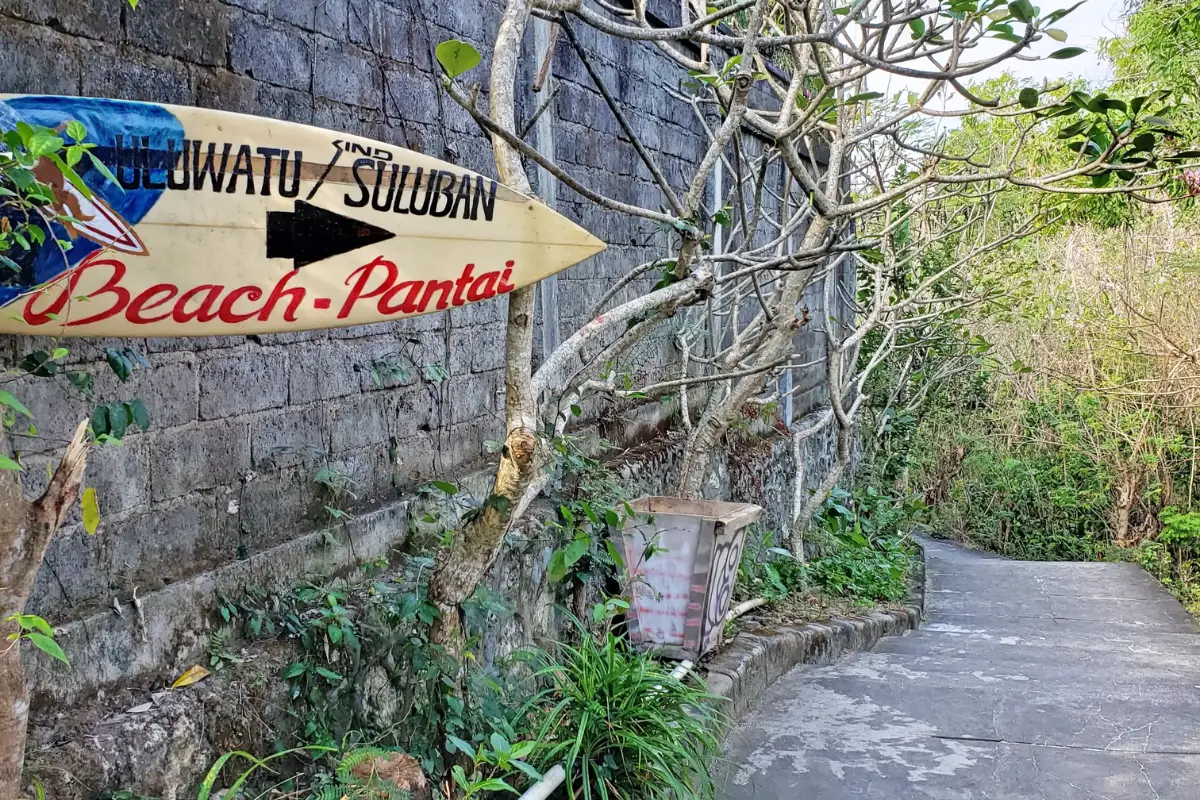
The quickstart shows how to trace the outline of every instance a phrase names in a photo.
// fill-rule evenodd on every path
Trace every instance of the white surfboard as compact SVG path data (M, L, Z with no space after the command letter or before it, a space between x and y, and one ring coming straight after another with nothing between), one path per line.
M8 254L19 262L20 273L0 268L0 332L68 336L191 336L272 332L356 325L439 311L507 293L569 267L604 249L603 243L553 210L488 178L431 157L384 143L288 122L212 110L102 99L0 94L3 116L58 129L73 119L85 125L94 152L119 181L114 185L84 159L77 168L94 195L88 198L63 181L54 182L57 211L74 220L57 226L43 247ZM53 244L55 238L73 243L66 251Z

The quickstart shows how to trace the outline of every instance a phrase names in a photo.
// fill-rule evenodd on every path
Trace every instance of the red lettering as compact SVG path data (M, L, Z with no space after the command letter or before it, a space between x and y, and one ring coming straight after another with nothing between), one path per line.
M515 265L515 261L506 261L506 267L501 276L498 289L498 293L507 293L513 291L517 287L509 282L509 278Z
M262 310L258 315L258 319L264 322L268 321L277 303L285 296L290 297L290 302L283 315L284 321L295 322L297 311L306 294L305 289L301 287L286 288L287 284L297 274L297 270L289 270L274 286Z
M455 289L452 302L455 307L460 306L464 304L463 292L472 282L473 278L472 273L475 264L467 264L462 274L455 282Z
M170 284L156 284L135 297L125 311L126 318L131 322L137 324L147 324L164 320L172 315L171 309L157 316L149 317L142 316L143 311L159 308L173 299L178 292L178 288Z
M31 295L24 306L23 317L28 324L36 326L49 323L61 316L68 303L75 294L76 289L85 272L94 267L110 267L112 272L105 284L97 290L88 295L89 300L111 292L115 294L117 299L111 307L84 319L69 321L64 324L77 325L108 318L119 312L129 300L129 293L117 284L126 271L124 264L116 260L99 258L99 252L86 258L70 275L64 284L60 282L53 287L48 287ZM34 303L46 291L51 288L59 288L59 293L44 311L34 310Z
M193 321L208 322L216 318L219 312L215 310L218 301L225 288L223 285L201 285L188 290L180 296L174 307L172 314L173 321L180 323L187 323ZM203 293L205 295L198 308L194 311L188 311L186 307L189 301Z
M440 296L436 308L442 310L448 307L450 296L454 288L454 283L448 280L446 281L427 281L424 292L418 311L423 312L427 311L434 291L440 291Z
M112 268L112 273L102 287L89 293L87 297L92 300L107 294L113 294L116 298L112 305L106 309L90 316L79 319L70 320L66 325L73 326L83 325L107 319L119 313L129 303L130 293L126 289L118 285L125 274L126 268L124 264L116 260L107 259L91 262L85 261L76 275L82 276L83 271L94 266L108 266ZM75 288L75 275L68 287L69 292Z
M73 293L74 286L77 282L79 273L75 272L69 279L66 286L61 288L59 293L44 312L35 311L33 307L34 303L46 290L40 290L29 296L23 311L23 317L25 322L30 325L42 325L50 322L61 315L67 300Z
M352 272L344 283L349 286L352 280L357 279L338 314L338 319L343 319L349 316L353 309L354 304L360 299L379 296L387 292L395 281L397 276L397 268L394 263L378 257L371 262ZM383 267L386 271L386 278L375 289L367 290L368 283L376 267Z
M233 310L233 305L244 296L251 301L255 301L261 298L263 293L259 287L253 286L242 286L232 290L221 304L217 316L224 322L233 324L245 321L258 315L260 310L254 310L247 313L238 313Z
M494 297L496 294L496 285L499 278L499 273L494 271L482 274L475 279L467 293L467 301L473 302Z
M403 281L386 293L380 300L378 307L381 314L390 315L400 312L407 314L416 313L419 309L418 299L425 281ZM402 291L406 292L403 302L398 305L394 305L394 301Z

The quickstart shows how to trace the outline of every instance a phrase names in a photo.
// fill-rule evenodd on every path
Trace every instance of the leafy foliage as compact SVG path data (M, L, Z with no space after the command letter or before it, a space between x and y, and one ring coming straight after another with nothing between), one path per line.
M578 647L561 644L551 651L538 651L533 657L537 677L549 685L527 703L522 716L529 720L535 743L528 760L543 770L562 762L567 774L566 791L569 798L627 798L631 800L713 797L714 788L709 769L719 753L718 727L721 699L696 686L678 680L647 655L634 652L616 635L609 633L601 637L585 635Z
M912 557L910 546L905 543L902 528L914 524L925 510L922 502L913 500L905 502L878 492L871 486L856 496L844 489L835 489L825 503L822 517L825 535L824 552L808 564L808 574L816 585L830 595L850 597L861 603L901 600L908 591L905 579Z
M46 654L69 666L69 661L61 646L57 643L53 629L46 620L39 616L30 614L14 613L7 617L4 621L15 625L17 629L6 637L9 642L27 641Z

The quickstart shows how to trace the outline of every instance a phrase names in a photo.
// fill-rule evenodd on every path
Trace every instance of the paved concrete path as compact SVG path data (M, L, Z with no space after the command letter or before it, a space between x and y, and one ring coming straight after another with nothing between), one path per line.
M726 753L730 763L722 796L726 799L876 800L1200 800L1200 639L1194 621L1157 582L1135 565L1013 562L934 541L927 544L927 620L924 629L901 638L883 639L873 652L848 656L830 667L798 667L769 689L750 718L729 737Z

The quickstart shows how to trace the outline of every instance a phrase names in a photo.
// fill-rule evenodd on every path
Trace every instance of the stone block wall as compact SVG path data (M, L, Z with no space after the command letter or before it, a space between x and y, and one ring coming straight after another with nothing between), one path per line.
M187 628L197 623L196 609L164 609L148 644L118 633L134 621L111 613L114 600L126 608L135 590L150 608L160 596L187 605L260 574L246 564L284 563L295 573L346 566L304 542L331 523L329 507L359 514L377 552L393 524L392 540L402 540L406 498L429 478L455 479L483 465L486 441L502 437L505 298L427 316L341 330L217 338L49 341L0 336L0 357L10 364L31 349L69 346L68 366L94 375L97 401L143 399L153 418L150 431L129 433L123 446L98 449L85 478L98 491L103 522L93 537L73 517L51 548L29 609L54 621L109 631L97 639L90 676L79 675L79 692L151 667L160 656L187 648ZM489 50L500 20L502 0L141 0L135 12L122 0L0 0L0 93L89 95L194 105L280 118L384 140L494 176L490 148L468 115L442 94L434 77L433 48L446 38L468 39L484 53L483 64L469 77L487 87ZM555 158L590 186L613 197L657 207L658 190L606 109L569 42L560 36L551 63L559 86L551 111ZM707 142L691 108L666 92L678 73L651 44L613 40L576 26L579 38L670 180L680 192ZM653 224L601 210L559 185L555 207L609 243L608 251L558 276L559 339L583 325L587 310L628 267L667 253L666 234ZM31 493L42 489L46 464L92 405L64 381L24 377L6 386L33 410L38 437L19 440ZM637 370L649 378L662 375L675 355L667 335L639 350ZM537 63L529 36L517 120L527 120L546 98L532 91ZM105 364L105 349L129 347L143 355L146 363L121 384ZM657 275L629 285L617 300L647 292ZM351 494L340 494L327 485L341 481Z

